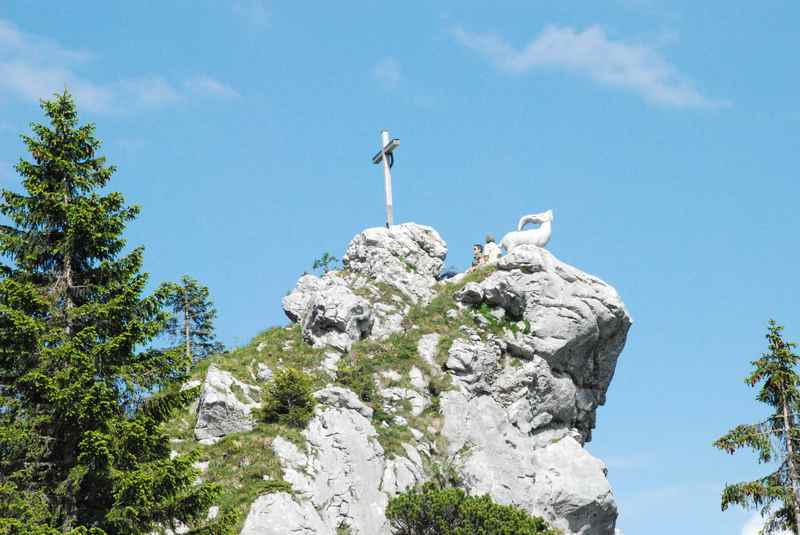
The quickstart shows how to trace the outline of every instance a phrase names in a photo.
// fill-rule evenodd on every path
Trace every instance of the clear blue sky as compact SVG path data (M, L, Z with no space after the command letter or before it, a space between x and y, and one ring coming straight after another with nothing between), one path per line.
M40 116L36 100L68 85L77 95L84 119L96 122L109 160L120 168L112 185L144 210L129 230L130 243L146 245L146 267L155 282L192 274L211 287L220 312L219 330L226 344L241 344L266 327L285 322L279 300L324 250L339 256L354 233L383 223L381 171L369 163L383 126L402 139L395 168L396 219L434 225L450 245L449 264L467 266L471 245L489 231L501 236L522 214L552 208L556 216L550 249L562 259L616 285L636 320L589 449L607 461L621 511L619 524L628 535L739 534L750 515L742 511L718 512L721 483L755 476L763 471L747 453L731 458L713 450L709 443L731 426L763 414L741 380L764 345L765 324L771 316L787 324L787 335L800 339L797 157L800 147L800 69L798 63L800 7L793 1L748 3L633 0L597 2L453 2L287 2L267 1L29 2L4 0L0 5L0 186L17 187L11 166L24 151L18 135Z

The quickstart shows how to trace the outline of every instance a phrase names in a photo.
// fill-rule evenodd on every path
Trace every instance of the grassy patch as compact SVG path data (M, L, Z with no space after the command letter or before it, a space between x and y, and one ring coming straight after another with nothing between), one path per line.
M427 304L412 305L403 322L404 330L391 335L384 340L363 340L354 344L349 355L345 356L340 363L337 383L351 389L365 402L371 405L374 411L373 423L378 434L378 440L389 458L397 454L404 454L402 442L415 442L408 426L396 423L393 415L385 411L375 385L375 379L379 372L391 369L400 373L403 378L397 386L409 388L408 373L413 365L422 370L430 379L428 391L432 404L422 415L412 416L408 403L398 403L396 415L402 416L415 428L423 432L428 440L435 443L436 439L427 429L438 420L440 394L452 387L449 376L440 374L418 355L417 348L421 336L431 333L440 333L437 361L439 365L444 364L447 352L455 339L462 336L458 328L469 321L459 309L453 295L467 283L481 281L496 269L491 265L469 274L457 283L440 283L437 295ZM406 302L406 298L390 285L378 283L381 300L385 302L399 295ZM374 291L363 289L367 298L375 299ZM450 310L457 310L456 314L447 315Z
M203 379L208 369L212 364L231 373L240 381L252 383L257 381L258 362L268 366L274 371L286 367L302 369L313 376L315 385L322 387L327 381L327 376L317 369L323 360L324 348L313 348L303 340L300 326L295 324L287 327L273 327L256 336L249 344L220 355L215 355L200 361L191 373L191 379Z
M444 438L437 432L441 425L438 397L451 387L450 377L435 370L416 353L420 337L431 332L440 334L437 363L443 364L452 341L461 336L459 326L469 323L467 315L458 308L453 295L468 282L478 282L495 270L490 266L470 273L459 283L439 283L437 295L426 305L412 305L407 297L387 283L371 283L375 287L356 290L357 294L370 300L410 308L403 324L404 330L379 341L365 340L354 343L351 352L340 360L337 382L351 389L374 409L373 423L386 456L405 455L402 443L416 443L409 426L421 431L427 440L444 452ZM194 408L187 408L164 425L173 441L170 446L181 454L200 449L200 460L209 463L203 480L221 484L224 492L218 504L223 512L239 511L238 533L250 506L257 496L271 491L292 491L284 479L279 462L271 447L275 436L282 436L305 451L306 444L300 429L276 423L258 422L252 432L231 434L212 446L200 446L193 437L196 418ZM241 381L255 383L259 363L267 364L275 373L290 366L308 374L312 389L322 388L331 379L319 369L325 350L312 347L304 341L299 325L272 328L258 335L246 346L202 360L192 372L192 379L203 379L212 364L231 373ZM396 414L387 413L377 393L375 379L379 372L392 369L401 374L402 379L396 386L409 387L408 373L412 366L418 367L430 378L428 393L432 403L420 416L413 416L407 403L397 403ZM243 402L246 392L234 386L234 394ZM397 424L394 416L403 416L409 425ZM350 529L342 525L336 534L346 534Z
M231 390L234 394L237 400L243 404L247 404L252 403L253 400L250 399L244 391L244 389L238 384L235 383L231 385Z
M239 522L234 532L239 533L250 506L258 496L271 492L292 492L291 485L284 480L279 462L272 449L272 441L279 435L296 443L303 442L302 436L294 429L278 425L259 424L252 432L228 435L212 446L195 446L202 448L200 460L208 463L208 471L202 476L205 481L221 484L223 492L217 504L223 512L235 511L239 513Z

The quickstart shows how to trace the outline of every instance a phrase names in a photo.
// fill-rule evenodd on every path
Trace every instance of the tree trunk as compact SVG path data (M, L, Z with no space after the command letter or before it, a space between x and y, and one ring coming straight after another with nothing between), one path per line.
M72 248L67 236L69 231L66 228L65 237L67 241L67 245L64 252L64 264L63 268L64 288L65 310L66 331L68 336L72 336L73 332L72 319L70 316L70 312L73 305L71 291L73 285L72 276L72 265L71 258ZM64 186L63 198L65 206L65 211L68 211L69 201L69 187L66 180Z
M184 293L183 297L184 303L184 325L185 347L186 356L189 361L188 367L191 367L192 359L191 345L190 330L190 317L188 297L186 289L184 289Z
M782 397L782 403L784 427L784 435L786 443L787 459L787 464L790 476L793 496L793 507L795 519L795 534L800 535L800 490L798 486L799 481L797 468L795 464L794 455L794 446L792 442L793 419L789 409L785 394Z

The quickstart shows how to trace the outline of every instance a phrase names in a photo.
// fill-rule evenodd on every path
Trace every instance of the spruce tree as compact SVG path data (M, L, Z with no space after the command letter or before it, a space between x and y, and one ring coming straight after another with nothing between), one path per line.
M739 425L714 442L714 446L731 454L745 446L757 453L759 463L777 463L777 470L757 480L728 485L723 490L721 504L724 511L732 504L757 508L765 519L763 533L768 534L788 530L800 535L798 524L800 517L800 430L796 420L800 406L800 378L796 369L800 358L794 351L795 344L784 340L781 326L770 320L767 337L769 350L752 363L755 369L745 380L750 387L761 385L756 399L772 408L772 414L760 423Z
M0 252L8 261L0 266L0 502L0 533L57 533L76 529L76 533L141 534L177 520L191 524L202 519L220 489L210 485L192 485L197 475L191 455L170 459L169 443L161 425L174 409L198 395L196 390L179 391L187 364L182 352L154 349L151 342L163 333L168 320L163 290L144 296L147 275L142 272L143 248L124 253L124 226L138 215L139 208L126 205L121 193L103 191L115 170L97 153L100 146L92 124L80 125L74 99L66 92L40 104L50 124L33 124L31 136L22 136L32 159L21 159L16 169L23 179L21 192L3 190L0 211L9 223L0 227Z
M167 303L174 313L169 322L168 331L178 339L186 357L191 362L196 362L214 353L218 353L224 350L223 344L216 340L214 324L217 312L210 298L209 289L194 279L185 275L179 284L168 284L164 286L168 296Z

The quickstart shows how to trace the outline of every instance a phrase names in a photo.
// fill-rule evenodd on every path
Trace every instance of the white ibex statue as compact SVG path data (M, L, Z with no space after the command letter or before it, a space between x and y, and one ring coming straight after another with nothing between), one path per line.
M523 216L518 223L517 231L507 233L503 238L500 244L502 248L509 252L517 246L525 244L533 245L539 247L543 247L549 242L552 230L551 223L553 219L553 210L548 210L545 212ZM541 224L539 228L527 230L523 230L524 226L531 223L534 224Z

